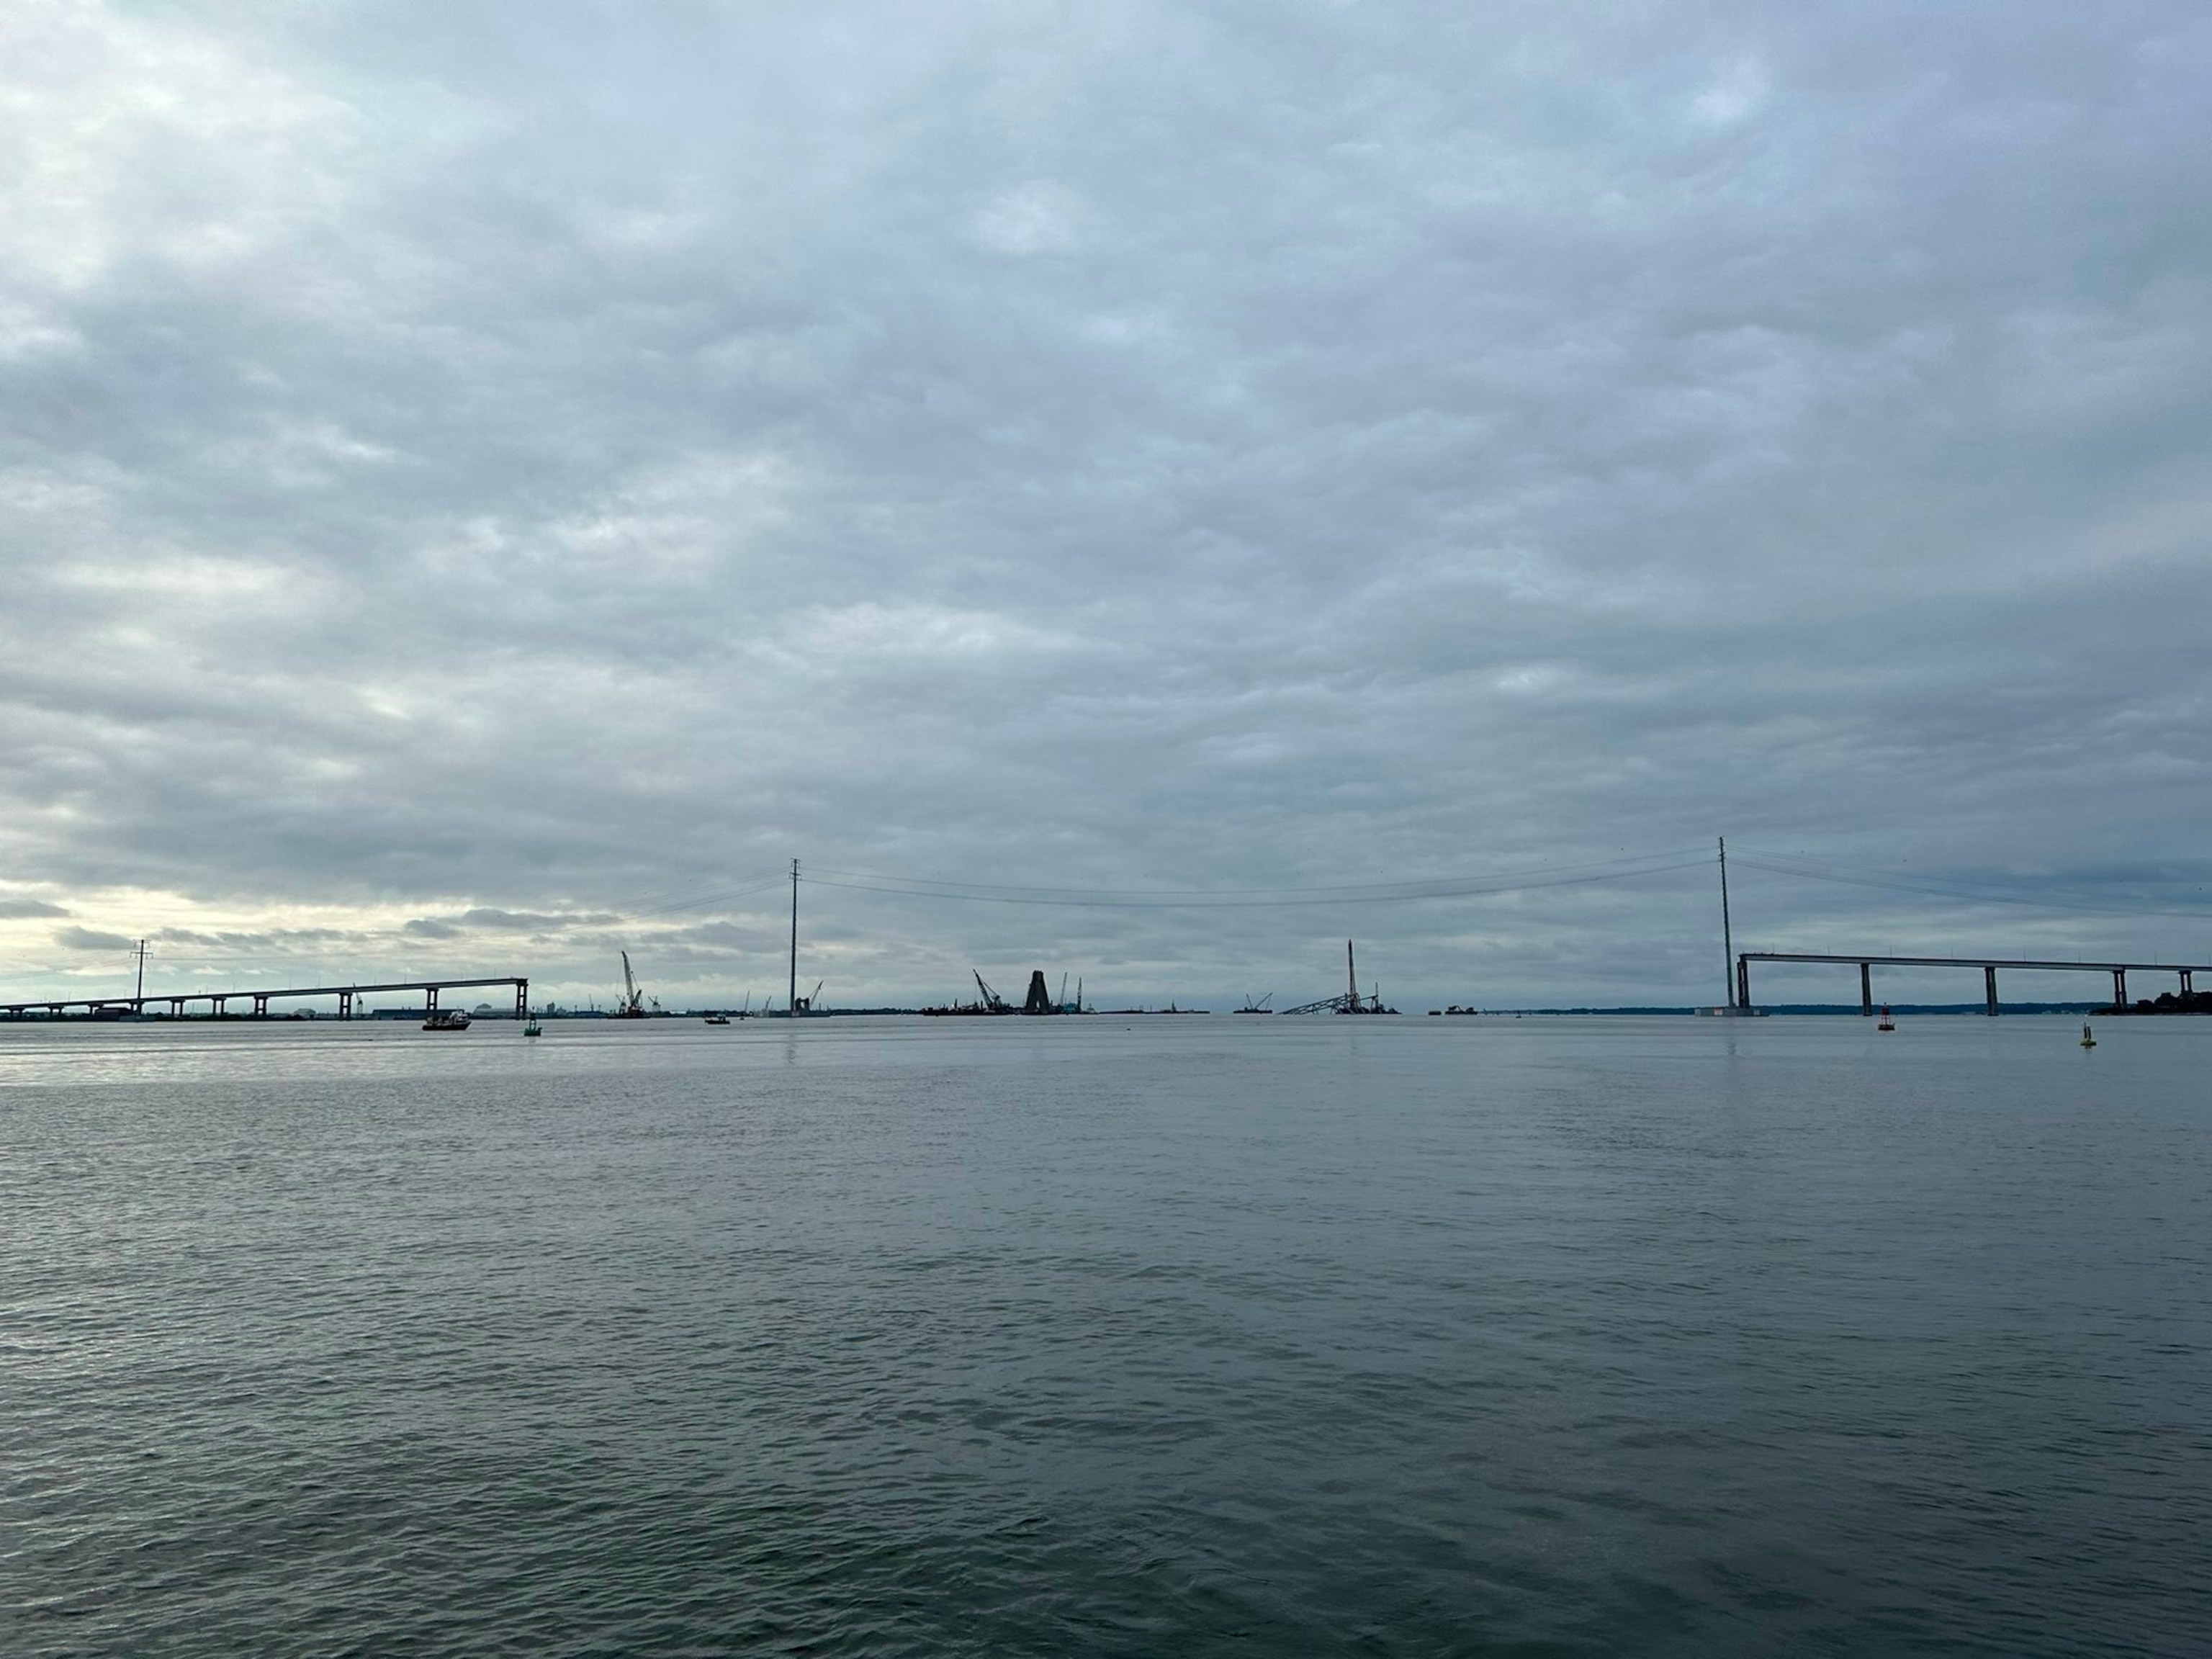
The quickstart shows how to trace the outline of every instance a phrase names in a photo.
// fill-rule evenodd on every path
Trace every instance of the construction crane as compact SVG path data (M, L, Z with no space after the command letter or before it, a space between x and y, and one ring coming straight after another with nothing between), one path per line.
M805 997L794 999L793 1011L794 1016L805 1014L813 1012L817 1002L823 981L817 980L817 983L811 994Z
M981 976L979 970L972 970L981 994L981 1006L987 1012L1009 1012L1009 1006Z
M624 950L621 954L625 988L623 999L615 1012L615 1018L641 1018L646 1017L643 994L635 981L629 959Z

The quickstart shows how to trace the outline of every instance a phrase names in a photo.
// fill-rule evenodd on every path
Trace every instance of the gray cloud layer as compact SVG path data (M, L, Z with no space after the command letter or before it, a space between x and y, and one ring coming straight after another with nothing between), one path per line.
M1291 886L1528 867L1736 838L1857 866L2140 909L2205 908L2207 399L2212 380L2212 222L2203 187L2212 32L2199 7L1347 7L1277 3L1193 7L672 8L205 9L187 18L37 3L11 13L0 144L0 875L118 936L172 927L174 972L214 972L217 935L332 931L317 957L389 968L451 961L605 987L620 944L702 996L777 980L775 890L690 913L665 908L802 857L827 868L1081 888ZM1127 997L1331 981L1334 939L1359 931L1381 975L1435 998L1711 996L1717 975L1709 879L1694 874L1480 901L1197 915L951 904L819 890L806 902L816 965L854 1000L953 991L968 966L1071 965ZM2195 951L2188 920L1998 908L1758 877L1743 894L1755 943ZM32 925L5 938L7 979L40 990L64 965Z

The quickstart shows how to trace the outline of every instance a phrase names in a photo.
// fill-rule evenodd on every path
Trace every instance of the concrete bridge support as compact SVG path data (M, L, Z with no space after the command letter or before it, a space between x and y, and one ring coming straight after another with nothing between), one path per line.
M1999 970L2038 970L2073 975L2095 972L2110 973L2112 981L2112 1006L2120 1012L2131 1012L2126 976L2130 970L2177 974L2183 994L2194 994L2194 974L2212 969L2212 961L2187 963L2135 961L2031 958L1923 957L1903 955L1747 951L1735 956L1735 993L1740 1006L1749 1006L1748 964L1752 961L1859 967L1862 1013L1873 1012L1870 971L1873 966L1956 969L1981 968L1984 975L1984 1012L1996 1016L2000 1011L1996 981Z

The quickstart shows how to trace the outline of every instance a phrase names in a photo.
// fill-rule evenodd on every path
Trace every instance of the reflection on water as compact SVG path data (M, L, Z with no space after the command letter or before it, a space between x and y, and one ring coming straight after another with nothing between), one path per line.
M1879 1038L1861 1021L1112 1021L551 1024L535 1043L502 1020L452 1035L374 1024L0 1027L0 1396L9 1403L0 1494L0 1644L10 1653L927 1653L2178 1654L2201 1650L2212 1455L2202 1383L2208 1339L2207 1024L2113 1022L2089 1055L2066 1020L1920 1020Z

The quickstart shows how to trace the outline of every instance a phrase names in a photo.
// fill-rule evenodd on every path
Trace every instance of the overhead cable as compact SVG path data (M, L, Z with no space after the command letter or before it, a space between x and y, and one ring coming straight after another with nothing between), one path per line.
M965 890L946 883L930 887L894 884L896 878L869 882L807 878L814 885L915 898L1000 904L1099 908L1285 908L1415 902L1498 895L1559 887L1615 882L1702 866L1711 861L1703 857L1625 869L1518 879L1449 880L1358 888L1283 890L1268 897L1231 890L1212 893L1199 890L1146 894L1137 891L1055 895L1052 889L1034 891Z
M1788 856L1735 853L1730 863L1771 873L1834 884L1950 899L1960 902L2006 905L2079 914L2176 917L2202 920L2212 915L2212 908L2174 908L2169 904L2095 904L1981 889L1956 881L1916 880L1870 872L1856 871Z

